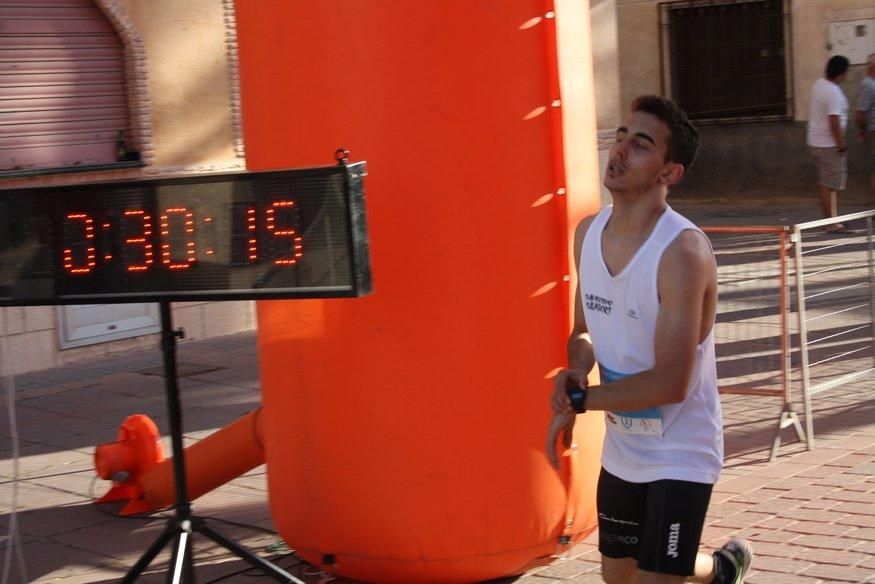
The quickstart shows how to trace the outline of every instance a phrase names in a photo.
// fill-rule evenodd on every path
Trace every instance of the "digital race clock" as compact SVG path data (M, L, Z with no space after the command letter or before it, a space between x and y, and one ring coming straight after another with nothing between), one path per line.
M22 305L271 298L313 298L359 296L371 292L370 261L363 188L364 162L326 167L9 190L0 190L0 305Z

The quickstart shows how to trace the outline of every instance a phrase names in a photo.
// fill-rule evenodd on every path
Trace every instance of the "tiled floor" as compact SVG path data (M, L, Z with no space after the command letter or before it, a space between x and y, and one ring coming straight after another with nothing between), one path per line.
M120 422L133 411L150 415L162 429L167 427L164 379L151 373L162 364L158 349L16 377L14 390L19 454L18 482L13 481L13 443L5 391L0 424L0 571L0 581L19 582L101 583L118 581L163 530L165 518L122 518L112 513L118 505L96 506L92 501L106 491L107 483L95 478L92 457L94 446L114 439ZM727 458L723 475L715 490L702 542L715 548L733 534L752 540L757 556L749 584L875 583L875 381L869 376L816 396L813 403L817 448L809 452L788 427L781 432L785 442L775 463L767 461L781 405L776 397L723 396ZM179 346L186 443L192 443L260 405L255 335L243 334L216 339L183 343ZM328 582L331 577L298 561L274 534L266 497L265 470L262 466L196 500L197 515L216 519L210 524L310 584ZM595 533L563 558L514 580L521 584L581 583L600 582ZM198 582L272 582L199 535L194 538ZM138 582L163 582L170 554L163 552ZM21 547L8 547L9 508L15 496Z

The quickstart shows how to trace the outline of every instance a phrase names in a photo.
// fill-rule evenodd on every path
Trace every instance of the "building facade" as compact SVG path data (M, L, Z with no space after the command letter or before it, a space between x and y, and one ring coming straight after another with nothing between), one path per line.
M0 47L4 48L0 69L0 189L18 188L245 170L236 51L235 8L232 0L41 0L25 3L0 1ZM2 343L12 374L41 369L120 351L156 347L159 322L156 304L123 304L0 308ZM185 329L188 340L250 330L255 324L253 302L190 302L173 304L175 324Z
M664 95L677 101L699 125L703 140L700 157L690 176L677 190L677 194L700 198L760 198L814 194L814 167L810 163L804 136L810 88L816 79L823 76L826 62L835 53L851 58L851 70L843 89L853 107L867 55L875 51L875 5L869 0L590 0L593 7L593 29L608 28L596 18L615 19L616 41L595 44L597 88L608 86L606 96L618 95L619 107L596 98L600 111L625 112L634 96L650 93ZM864 200L869 196L863 146L852 142L849 162L850 174L845 199ZM599 116L600 134L606 139L611 135L610 116ZM609 63L614 58L617 65L599 68L598 63ZM619 92L610 77L616 70Z

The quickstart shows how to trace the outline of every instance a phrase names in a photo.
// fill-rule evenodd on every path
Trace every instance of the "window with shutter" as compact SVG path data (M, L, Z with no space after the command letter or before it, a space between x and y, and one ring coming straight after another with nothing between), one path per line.
M790 117L790 80L788 76L789 4L784 0L688 0L661 5L663 38L672 96L692 119L703 121L786 119Z
M0 175L30 170L63 168L73 170L105 165L135 163L140 157L129 148L129 112L126 99L124 49L116 30L92 0L0 0Z

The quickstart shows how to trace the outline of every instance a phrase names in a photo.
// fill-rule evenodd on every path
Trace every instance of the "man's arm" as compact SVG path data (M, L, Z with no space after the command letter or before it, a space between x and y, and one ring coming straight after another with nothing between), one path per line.
M709 245L702 234L696 231L689 230L681 233L663 255L658 275L658 289L660 301L654 341L655 363L652 368L615 381L608 386L589 387L586 405L587 410L634 411L679 402L685 398L695 361L696 352L704 332L710 330L711 323L702 323L706 294L716 289L716 265Z
M584 315L579 281L578 281L574 301L574 315L573 328L567 343L567 355L569 368L580 369L588 372L595 366L595 358L588 332ZM584 237L595 216L591 216L581 221L575 231L574 246L574 263L576 274L579 274L581 251Z
M569 369L575 372L577 377L582 377L583 381L575 381L574 384L585 386L587 375L595 365L596 361L591 341L589 336L582 304L580 281L576 287L573 313L574 317L572 330L567 341L567 357ZM567 384L565 377L569 374L567 369L559 374L555 380L552 404L554 412L573 413L570 402L566 394ZM576 273L579 275L582 244L594 216L590 216L581 221L575 231L574 244L574 262Z
M554 381L554 389L551 399L553 414L549 428L546 444L546 451L549 462L553 467L558 469L559 465L556 443L560 433L563 437L563 443L566 448L571 446L572 432L576 416L566 392L568 369L559 373ZM586 374L595 366L594 353L587 329L581 301L580 283L578 281L574 301L574 318L573 327L567 342L567 352L568 364L579 379L574 380L575 385L586 385ZM581 250L584 237L594 217L594 215L581 221L575 230L574 245L575 270L579 275Z
M838 148L839 152L846 152L846 147L843 134L841 130L840 117L837 115L829 115L828 118L830 130Z
M864 137L868 121L867 116L868 111L872 106L873 96L868 84L864 80L861 84L859 91L855 113L855 119L859 132L860 137Z
M864 137L867 123L866 118L866 112L859 109L855 111L855 119L858 129L859 135L861 138Z

